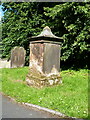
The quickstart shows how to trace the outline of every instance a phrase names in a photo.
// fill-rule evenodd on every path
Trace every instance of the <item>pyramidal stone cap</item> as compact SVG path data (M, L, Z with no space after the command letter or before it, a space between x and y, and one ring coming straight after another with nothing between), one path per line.
M51 32L51 30L47 25L43 30L39 36L38 34L38 38L40 36L51 37L56 38L60 38L56 36Z
M58 37L53 34L51 30L47 25L44 29L43 27L43 31L41 32L42 33L37 36L31 37L31 39L30 37L31 41L36 40L48 40L53 41L62 42L63 41L62 37Z

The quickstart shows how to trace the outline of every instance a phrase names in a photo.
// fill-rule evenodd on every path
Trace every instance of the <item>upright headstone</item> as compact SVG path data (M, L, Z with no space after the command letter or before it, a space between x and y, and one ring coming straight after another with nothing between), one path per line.
M25 56L26 52L24 48L22 47L14 47L11 51L11 62L10 67L12 68L23 67L25 63Z
M34 86L39 88L45 86L60 84L62 81L61 82L61 77L59 71L60 73L60 54L61 48L62 38L58 37L52 34L51 29L47 26L46 26L41 33L41 34L35 37L31 37L30 40L30 63L29 68L30 66L30 71L28 75L27 76L26 80L29 85Z

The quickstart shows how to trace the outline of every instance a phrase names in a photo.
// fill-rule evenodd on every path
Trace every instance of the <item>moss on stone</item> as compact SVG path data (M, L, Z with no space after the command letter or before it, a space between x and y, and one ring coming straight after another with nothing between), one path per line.
M26 80L28 85L33 86L39 88L41 88L45 86L57 85L61 83L61 79L62 80L60 75L54 75L46 76L45 74L41 73L40 72L35 69L37 68L33 68L31 69L30 69L26 79L29 79L27 80Z

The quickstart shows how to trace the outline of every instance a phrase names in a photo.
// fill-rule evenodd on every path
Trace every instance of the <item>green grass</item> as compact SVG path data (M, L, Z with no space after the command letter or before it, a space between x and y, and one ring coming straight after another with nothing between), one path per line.
M3 68L2 71L2 92L16 99L17 101L22 102L26 102L38 105L61 112L68 116L80 118L84 118L88 117L88 70L82 69L78 71L71 70L63 71L61 73L62 78L63 82L62 84L57 86L47 87L40 89L33 88L25 84L25 79L28 72L28 67L23 67L25 68L13 68L11 69L7 68Z

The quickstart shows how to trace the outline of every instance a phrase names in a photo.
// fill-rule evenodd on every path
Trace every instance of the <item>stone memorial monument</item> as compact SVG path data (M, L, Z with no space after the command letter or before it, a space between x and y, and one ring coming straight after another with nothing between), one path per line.
M61 77L59 71L60 73L60 53L62 38L57 37L52 33L50 28L47 26L46 26L41 33L41 34L35 37L31 37L30 40L31 41L30 44L30 63L29 67L30 67L29 73L26 78L26 81L28 85L33 86L39 88L41 88L45 86L56 85L61 83L62 82Z
M11 60L10 67L12 68L23 67L25 63L25 56L26 52L24 48L22 47L14 47L11 51Z

